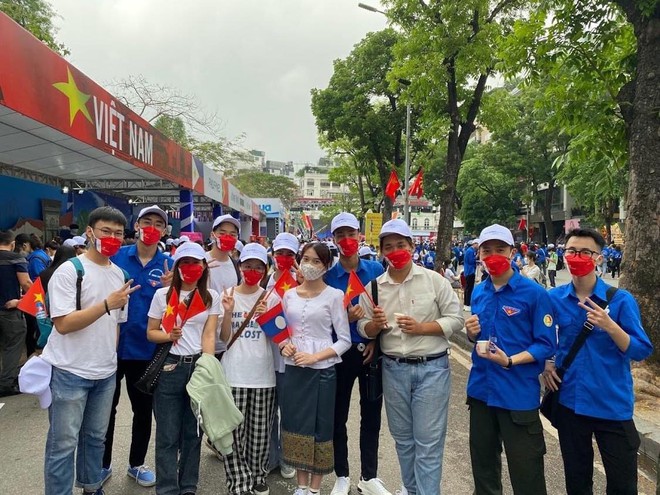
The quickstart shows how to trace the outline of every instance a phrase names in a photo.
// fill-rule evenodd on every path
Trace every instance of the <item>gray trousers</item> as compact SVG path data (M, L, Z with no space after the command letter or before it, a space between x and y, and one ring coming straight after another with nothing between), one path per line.
M6 391L12 388L16 381L19 370L19 363L25 342L26 332L26 325L22 313L18 310L6 310L2 309L0 312L0 391Z

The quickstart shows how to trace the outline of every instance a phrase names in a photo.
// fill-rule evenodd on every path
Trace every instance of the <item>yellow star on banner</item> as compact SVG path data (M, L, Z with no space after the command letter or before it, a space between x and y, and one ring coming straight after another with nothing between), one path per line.
M174 311L174 308L168 304L166 307L165 315L164 315L165 317L173 315Z
M353 292L354 292L353 288L349 285L347 288L346 293L346 295L348 295L352 293Z
M34 295L34 301L35 303L40 302L43 304L44 302L43 295L39 293Z
M90 95L84 94L79 90L71 73L69 67L67 67L68 82L62 82L54 83L53 86L64 94L69 100L70 122L71 127L78 112L82 113L90 123L93 123L91 116L86 106L87 101L90 99Z
M286 283L282 285L283 292L285 292L291 289L291 285L288 283Z

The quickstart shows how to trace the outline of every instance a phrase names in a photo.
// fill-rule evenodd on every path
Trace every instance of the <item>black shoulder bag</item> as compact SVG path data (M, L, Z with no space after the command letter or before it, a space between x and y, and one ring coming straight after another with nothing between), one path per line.
M582 330L575 340L561 366L555 370L561 380L563 377L594 327L589 321L585 321ZM554 391L547 389L541 401L540 410L541 414L546 417L556 429L557 425L559 406L559 394L560 390ZM609 304L618 288L609 286L607 290L606 295L606 302L597 304L604 310Z
M382 356L380 350L380 332L375 340L374 352L372 361L367 365L366 378L367 399L371 401L375 401L381 398L383 394L382 373ZM378 305L378 289L376 280L374 278L371 282L372 299L375 305Z

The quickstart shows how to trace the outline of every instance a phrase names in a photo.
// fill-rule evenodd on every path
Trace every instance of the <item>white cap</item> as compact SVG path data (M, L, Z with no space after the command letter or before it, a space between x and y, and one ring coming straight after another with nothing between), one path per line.
M168 217L165 211L156 205L152 206L143 208L138 215L138 220L148 214L157 214L162 218L166 225L168 224Z
M87 239L83 236L75 236L71 239L75 242L75 246L85 246Z
M282 232L277 235L274 240L272 246L274 251L282 249L286 249L291 251L297 254L300 244L296 236L290 233Z
M212 230L215 230L221 223L227 222L233 224L238 230L239 237L241 228L240 223L237 219L228 214L219 216L215 219L212 225Z
M379 236L379 240L389 235L396 234L412 239L412 233L408 224L404 221L400 219L393 219L386 222L382 225L381 230Z
M244 244L239 240L237 240L235 244L235 248L239 253L242 252L243 248L244 248Z
M174 239L170 238L168 238L165 242L166 246L170 246L170 245L174 244Z
M483 229L480 234L479 239L479 244L483 244L488 241L493 240L499 240L513 247L514 243L513 237L509 229L501 225L497 224L493 224Z
M205 259L205 252L203 248L198 244L193 242L186 242L179 247L176 251L173 257L175 263L179 260L185 257L191 257L198 260L202 260Z
M361 228L357 219L352 213L342 212L337 215L332 219L331 224L331 232L333 233L339 228L343 227L347 227L358 230Z
M65 246L72 247L72 248L76 246L77 245L74 239L75 238L69 238L64 241L62 245Z
M180 242L180 239L178 238L174 238L173 241L172 241L175 246L179 246Z
M555 247L556 246L552 243L551 243L546 246L550 249Z
M20 391L23 393L37 395L41 408L45 409L49 407L52 401L50 385L52 370L52 366L39 356L34 356L27 361L21 369L18 379Z
M468 245L477 244L481 243L479 238L476 238L469 241L468 240Z
M360 257L370 255L368 256L374 255L374 253L369 246L364 246L359 249L358 254Z
M190 238L186 235L182 235L179 239L179 243L182 244L180 243L190 242Z
M267 252L265 247L258 243L254 242L246 244L240 254L240 262L246 261L250 259L255 259L260 261L267 265Z

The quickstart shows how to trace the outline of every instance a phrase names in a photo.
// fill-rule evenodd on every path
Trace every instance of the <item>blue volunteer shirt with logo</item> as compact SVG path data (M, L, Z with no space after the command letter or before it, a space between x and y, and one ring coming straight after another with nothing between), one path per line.
M118 359L129 360L150 360L154 353L156 345L148 341L146 335L146 328L148 319L147 314L153 297L157 289L162 287L160 279L164 272L164 265L166 261L170 270L173 265L173 259L169 256L158 251L145 267L140 260L137 251L137 244L122 247L117 254L111 257L111 261L127 271L134 284L142 287L131 294L127 322L120 324L120 333L117 353Z
M476 270L476 251L470 246L465 250L464 257L464 274L466 277L470 275L474 275Z
M476 340L487 340L491 337L497 337L497 344L509 357L526 350L535 358L535 362L515 366L510 370L478 356L475 349L472 354L472 368L468 379L467 396L486 402L490 406L513 410L530 410L539 408L540 386L538 375L544 370L545 360L555 355L556 345L556 334L551 302L543 287L515 272L506 284L496 291L490 278L475 287L472 297L471 312L478 315L481 328L481 332Z
M382 264L376 261L372 261L360 259L356 272L357 276L365 287L370 282L385 272ZM345 292L348 284L350 272L346 272L339 261L324 275L325 282L330 286L341 290ZM371 341L363 337L357 332L357 321L349 323L352 343L367 343ZM359 295L351 300L352 305L358 304L359 300Z
M639 309L636 301L630 293L619 288L608 305L609 316L630 336L630 344L625 353L621 351L606 332L598 327L594 327L564 376L561 384L560 403L573 410L576 414L605 419L623 421L632 419L634 406L633 384L630 369L630 360L640 361L648 357L653 351L653 347L642 326ZM586 318L586 310L579 307L574 285L570 283L551 290L549 294L556 314L559 328L559 346L556 358L557 366L560 366L577 336L581 331ZM606 302L606 292L609 286L602 279L598 278L590 299L596 302Z

